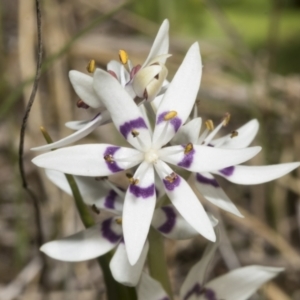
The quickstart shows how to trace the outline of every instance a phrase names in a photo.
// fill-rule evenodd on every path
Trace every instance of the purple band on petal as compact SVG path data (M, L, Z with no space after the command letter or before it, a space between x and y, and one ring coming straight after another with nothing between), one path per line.
M208 178L198 173L196 173L196 179L199 183L212 185L213 186L217 188L219 187L219 185L217 181L213 178Z
M165 297L159 300L170 300L170 298L166 296L167 297Z
M204 292L205 298L208 300L218 300L214 291L210 289L206 289L205 287Z
M163 183L164 183L166 189L170 191L173 191L175 188L179 186L180 182L181 181L179 176L177 175L175 179L171 182L167 180L163 179Z
M128 135L130 134L132 130L140 128L148 128L143 118L141 117L138 118L133 120L128 121L130 122L125 122L124 124L119 127L121 128L119 128L122 135L127 139Z
M192 163L194 158L195 151L193 148L192 150L185 154L184 153L184 157L178 164L178 166L180 166L184 168L188 168L190 167ZM185 146L182 147L185 148Z
M106 164L109 170L114 173L118 172L123 171L123 169L119 167L115 161L106 161ZM113 156L117 150L118 151L121 148L119 147L111 146L113 147L107 147L103 155L105 156L107 155L111 155Z
M177 132L179 129L182 123L181 119L179 117L175 117L172 119L168 121L164 120L165 115L169 113L169 110L168 112L164 112L162 113L158 116L156 124L159 124L163 122L170 122L170 125L171 123L173 127L175 132Z
M137 197L147 198L153 196L155 192L155 188L154 184L153 184L149 186L144 188L134 184L131 184L129 187L129 191Z
M232 166L219 170L220 173L226 176L231 176L233 173L235 168L233 167L235 166Z
M114 219L111 218L104 220L102 223L101 231L104 238L105 238L110 242L115 244L116 243L120 240L122 236L118 234L117 234L112 230L111 225L111 224L113 220Z
M188 300L191 296L195 294L196 296L200 296L201 295L203 290L202 289L199 283L196 283L186 294L183 299L184 300Z
M104 205L106 208L113 209L115 208L115 202L117 195L117 194L114 190L110 190L108 194L105 198Z
M166 220L164 224L163 224L157 229L161 232L167 234L171 232L175 225L176 221L176 214L173 208L169 206L164 206L166 207L161 207L161 208L164 212L166 216Z

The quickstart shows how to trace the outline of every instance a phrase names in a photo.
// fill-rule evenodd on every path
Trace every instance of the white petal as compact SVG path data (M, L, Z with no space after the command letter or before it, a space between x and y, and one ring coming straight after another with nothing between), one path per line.
M165 186L165 190L172 203L187 222L197 231L206 238L212 241L215 241L215 234L211 223L202 205L188 184L183 178L176 174L176 179L171 183L165 179L167 173L172 175L173 171L168 165L161 161L158 161L155 167L158 174L162 180Z
M263 166L233 166L229 168L224 169L213 173L220 175L233 183L247 185L259 184L267 182L276 179L285 175L300 166L300 162L295 162L293 163L287 163L275 165Z
M76 93L79 97L82 100L88 105L91 107L96 108L102 107L103 105L100 99L94 90L93 85L93 77L90 76L80 72L73 70L69 72L69 78Z
M123 200L113 189L109 189L102 180L97 180L93 177L73 176L77 184L85 204L90 205L95 205L99 209L105 210L120 214L123 208ZM64 174L60 172L46 169L45 171L48 178L57 186L65 192L72 196L72 192L69 184Z
M205 198L206 199L215 205L224 210L232 213L240 217L244 217L243 216L225 193L218 183L214 176L209 173L197 173L192 175L195 177L195 184L197 188Z
M231 134L229 134L221 138L211 141L210 144L211 144L218 147L227 148L244 148L249 146L255 137L257 133L259 128L259 124L257 120L253 119L241 127L236 130L238 132L238 136L231 138Z
M214 254L219 244L219 235L217 232L217 241L214 243L209 243L204 252L202 256L200 261L193 266L190 270L186 278L181 287L180 292L180 298L183 299L191 299L187 296L189 295L193 296L192 295L194 291L195 294L201 290L202 287L203 289L204 278L206 274L208 266L211 261ZM226 300L230 300L228 299L226 298Z
M138 164L143 158L142 154L138 151L130 148L121 147L117 147L113 145L105 144L88 144L84 145L79 145L60 149L40 155L34 158L32 162L38 166L44 168L56 170L61 172L74 175L89 176L95 177L100 176L107 176L112 174L132 167ZM107 155L111 155L113 162L108 162L103 158Z
M144 161L139 167L134 175L134 179L138 179L138 184L131 184L128 189L125 198L123 213L123 224L124 238L129 261L133 265L136 263L140 255L147 237L156 202L156 198L154 180L154 171L152 166Z
M158 80L157 78L153 78L153 80L148 84L146 88L147 94L147 101L149 102L153 101L158 94L161 90L167 76L168 72L167 68L164 66L162 66L162 70L161 71L158 75Z
M82 261L92 259L102 255L114 248L121 240L122 236L121 226L117 224L113 218L109 218L94 226L68 237L58 240L49 242L43 245L40 250L52 258L63 261L74 262Z
M74 133L58 141L42 146L33 148L30 150L37 151L46 151L57 148L63 147L79 140L86 136L99 126L107 122L110 118L109 113L106 111L101 114L97 115L93 120L88 123L82 128Z
M245 300L255 293L258 288L262 286L265 282L269 281L283 271L283 269L279 268L259 266L255 265L241 268L232 271L209 282L205 287L206 289L210 289L214 291L218 299L235 300Z
M81 120L79 121L70 121L65 123L65 126L70 129L75 130L76 130L76 131L81 129L91 122L90 120Z
M112 71L116 74L117 78L119 81L119 82L121 81L120 77L121 79L122 66L123 66L120 62L115 60L111 60L107 65L107 69L108 71Z
M181 125L185 123L192 109L199 89L202 71L201 57L200 56L198 43L194 43L188 51L182 63L169 86L159 107L157 113L156 124L153 139L154 147L157 149L169 142L178 130ZM177 111L177 116L169 121L165 121L164 116L171 111ZM164 129L166 125L168 129Z
M198 145L193 145L193 149L187 153L184 153L185 145L180 146L176 146L166 147L158 151L160 158L165 161L172 164L176 165L193 172L208 172L218 170L238 164L242 163L250 159L256 155L261 149L261 147L251 147L243 149L224 149Z
M95 90L107 108L115 125L120 132L127 140L130 143L136 148L142 150L149 149L151 145L151 137L145 121L139 109L133 100L116 79L106 72L100 69L97 69L94 75ZM131 133L132 129L138 131L139 135L135 138Z
M141 279L138 286L137 287L137 292L138 300L170 300L169 296L167 294L159 282L155 280L147 274L146 273L142 273Z
M167 54L169 50L169 38L168 34L169 30L169 22L166 18L160 27L148 56L144 63L142 67L146 66L153 58L162 54Z
M129 286L136 286L141 276L147 255L149 247L149 242L148 244L147 240L139 259L136 264L132 266L129 262L127 256L126 250L125 245L122 241L118 246L117 249L110 263L110 268L114 279L124 285Z
M196 144L199 136L202 122L202 118L195 118L190 121L184 125L179 129L177 133L174 137L171 142L171 144L175 145L182 144L187 144L189 143Z
M161 66L157 65L154 65L143 68L134 76L133 83L132 81L133 88L137 96L141 98L144 98L145 89L146 89L148 85L154 78L156 76L161 72L162 68Z
M172 205L168 205L156 209L151 223L153 227L166 237L168 238L177 240L188 239L199 235L199 233L184 219Z

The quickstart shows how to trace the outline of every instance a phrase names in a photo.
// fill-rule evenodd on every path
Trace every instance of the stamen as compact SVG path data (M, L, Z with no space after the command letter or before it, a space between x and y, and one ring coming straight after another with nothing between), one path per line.
M86 104L83 100L79 99L76 104L78 108L88 109L89 107L90 106Z
M128 173L126 173L126 176L129 180L130 184L135 185L136 185L140 182L139 181L138 179L134 179L132 174Z
M193 150L193 144L192 143L188 143L185 148L184 150L184 154L187 154Z
M177 116L177 112L175 111L171 111L165 115L164 118L165 121L168 121L176 117Z
M91 208L92 208L93 212L97 213L95 214L100 214L100 211L94 203Z
M114 162L113 155L109 154L108 154L104 156L104 160L107 162L112 163Z
M238 136L238 131L235 130L231 132L230 138L234 138L234 137Z
M127 64L128 60L128 55L126 51L121 49L120 51L119 49L119 58L122 64L125 64L123 65Z
M139 132L138 131L133 129L132 131L131 129L131 133L133 137L137 137L139 134Z
M228 113L226 113L223 119L223 125L224 127L227 126L230 120L231 115Z
M119 218L115 219L115 221L118 225L122 225L122 218Z
M165 181L166 180L171 183L173 183L175 179L179 176L174 172L171 173L171 174L165 177Z
M92 59L92 61L91 59L87 66L87 71L90 73L94 73L96 68L96 64L95 60Z
M205 122L206 128L210 131L212 131L214 128L214 124L212 120L210 119Z

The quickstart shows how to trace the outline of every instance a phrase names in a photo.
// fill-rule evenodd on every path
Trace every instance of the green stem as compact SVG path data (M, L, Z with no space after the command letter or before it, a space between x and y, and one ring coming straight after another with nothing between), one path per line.
M120 299L125 300L133 300L137 299L135 289L130 287L124 286L114 280L109 267L109 263L113 254L110 252L104 255L100 256L97 260L102 270L103 275L107 293L107 300L118 300ZM73 176L69 174L64 174L67 180L71 189L80 218L85 227L88 228L96 224L90 213L82 198L80 191L76 182ZM40 127L41 131L48 144L53 142L50 136L44 127Z
M162 286L169 296L173 299L172 291L171 286L169 279L168 270L164 252L164 241L162 235L151 227L148 238L149 242L148 263L149 271L151 276L162 284Z

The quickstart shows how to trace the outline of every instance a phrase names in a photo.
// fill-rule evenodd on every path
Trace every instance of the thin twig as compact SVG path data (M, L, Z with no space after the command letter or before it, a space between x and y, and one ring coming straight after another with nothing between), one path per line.
M25 112L22 122L20 134L19 153L19 168L23 187L29 195L32 201L34 209L35 219L37 230L37 238L36 238L38 246L41 246L43 243L43 235L41 225L41 219L39 205L38 200L33 191L29 188L26 177L24 169L24 160L23 162L24 154L24 148L25 132L27 123L29 116L36 94L41 73L42 60L43 50L42 42L41 23L41 19L40 0L35 0L36 5L37 23L38 45L38 49L37 68L32 90Z

